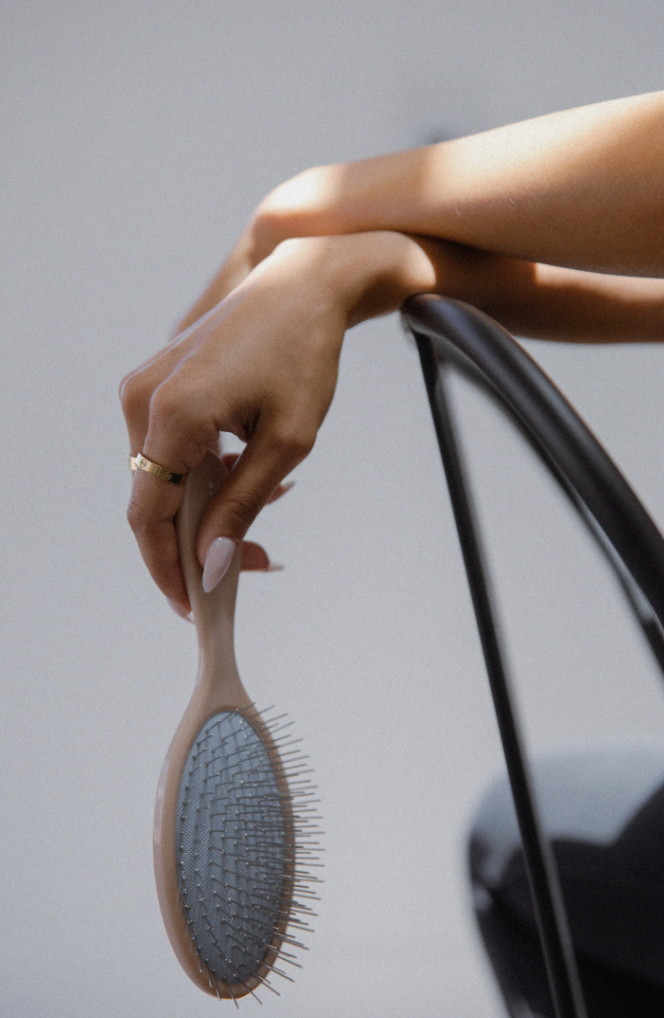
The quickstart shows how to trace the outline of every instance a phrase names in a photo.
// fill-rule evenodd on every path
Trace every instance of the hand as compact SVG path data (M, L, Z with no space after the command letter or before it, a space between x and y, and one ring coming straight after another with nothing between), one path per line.
M197 546L205 590L211 590L222 577L236 545L287 474L310 452L334 394L343 337L347 328L369 318L398 309L411 294L442 291L472 301L493 289L502 292L506 277L496 272L496 257L387 230L335 236L294 238L281 243L240 281L233 291L180 334L156 356L125 377L120 390L132 454L144 453L147 458L177 473L186 473L200 463L207 449L217 450L220 431L232 432L248 444L201 521ZM127 515L144 559L155 581L178 611L187 614L189 603L179 565L174 519L182 498L181 488L138 470Z
M247 572L274 572L283 570L283 566L272 562L264 548L255 542L244 540L242 544L240 570ZM284 496L294 485L294 480L279 485L269 500L269 504ZM193 616L181 605L169 599L169 603L175 612L188 621L193 622ZM228 470L232 470L239 457L239 453L228 453L221 456L222 461Z
M272 562L264 548L255 542L244 540L242 544L241 571L264 572L282 571L283 566ZM293 488L295 481L289 481L278 485L268 502L269 505L276 501ZM240 453L226 453L221 458L228 471L232 470L239 458Z
M340 351L349 311L339 295L334 269L336 264L322 238L283 244L238 285L229 296L172 341L161 352L122 380L121 395L132 455L142 452L149 458L182 474L196 467L208 449L217 449L220 430L234 433L248 444L201 523L198 542L199 559L206 568L205 583L214 585L224 571L219 562L219 536L227 559L263 505L276 493L282 480L310 450L334 393ZM155 581L179 613L188 614L189 604L180 570L173 520L182 499L181 488L138 470L133 485L128 517L144 559ZM247 551L247 566L260 560L258 551ZM215 541L212 560L208 559L209 546Z

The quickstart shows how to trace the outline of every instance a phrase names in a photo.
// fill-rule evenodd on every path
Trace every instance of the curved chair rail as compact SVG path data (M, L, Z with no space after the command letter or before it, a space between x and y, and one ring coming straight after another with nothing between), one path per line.
M664 671L664 539L621 473L569 403L515 339L487 315L459 301L427 295L410 299L403 309L403 321L416 340L453 508L518 819L533 902L557 1018L585 1018L586 1013L554 859L542 831L518 723L512 700L470 494L445 391L445 368L451 364L476 383L503 408L548 467L582 517L612 565L660 666Z

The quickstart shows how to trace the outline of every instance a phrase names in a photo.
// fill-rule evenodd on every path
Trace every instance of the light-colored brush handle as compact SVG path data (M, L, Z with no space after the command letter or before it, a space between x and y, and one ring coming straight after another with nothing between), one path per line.
M183 500L176 522L180 561L197 629L199 648L199 669L197 682L203 685L214 702L244 709L250 702L240 682L234 655L234 616L241 557L241 544L239 543L227 572L212 592L204 593L202 585L202 571L196 551L197 534L201 520L211 500L218 492L227 474L226 467L215 453L208 452L201 463L187 478Z
M233 624L241 554L239 545L225 576L214 590L207 595L202 589L202 569L197 559L196 544L199 525L212 497L219 491L228 470L216 455L209 451L200 466L187 477L183 499L176 521L180 562L196 624L199 648L199 666L196 686L169 748L160 777L155 808L154 837L154 861L156 886L165 927L174 950L186 973L205 992L217 995L193 945L182 906L178 880L176 835L178 798L182 776L188 755L200 730L209 718L221 712L243 710L251 706L251 702L240 681L234 655Z
M186 973L205 993L236 999L265 983L273 972L280 972L276 964L286 938L295 886L310 879L305 869L312 846L306 841L304 865L296 863L296 835L307 819L294 817L287 772L279 755L274 733L254 708L239 679L233 648L234 612L242 550L239 545L224 578L209 595L202 588L202 571L195 549L201 518L226 477L227 470L217 456L208 452L200 466L188 476L177 521L180 561L197 628L199 647L199 680L171 743L160 778L155 809L154 842L155 878L164 924L174 950ZM232 930L229 942L243 948L253 967L241 978L233 967L234 983L222 982L228 975L213 978L204 954L199 955L194 935L196 916L181 897L180 878L186 825L178 832L179 809L186 811L197 784L190 778L198 765L190 760L214 761L215 770L205 771L200 819L201 833L210 821L208 797L215 795L214 780L243 794L234 800L229 818L228 864L235 853L244 881L266 862L248 906L238 904L235 876L228 879L230 923L239 922L237 937ZM206 758L210 729L203 726L219 715L241 727L243 735L224 752L225 736ZM288 770L297 781L298 795L309 796L299 775L306 774L290 749L288 753ZM260 908L271 908L268 932L261 932L260 952L253 958L251 943L264 920ZM206 903L202 900L206 927L201 935L203 943L208 942L209 922ZM247 906L245 920L234 914ZM217 901L209 906L215 922ZM240 751L246 740L249 749L243 758ZM199 879L200 871L195 868L192 880ZM235 836L236 829L244 832L241 839ZM215 813L215 828L221 814ZM275 875L275 861L281 872Z

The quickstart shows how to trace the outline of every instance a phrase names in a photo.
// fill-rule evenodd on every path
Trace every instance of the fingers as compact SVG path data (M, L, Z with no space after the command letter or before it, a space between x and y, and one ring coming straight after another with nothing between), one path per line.
M198 536L197 549L199 560L204 569L203 583L206 590L212 590L223 576L232 556L232 551L238 540L242 540L249 527L264 505L269 502L284 477L306 456L313 446L316 437L304 428L282 431L278 436L273 429L261 428L261 424L226 479L219 493L211 503L201 523Z
M272 563L264 549L259 545L250 541L243 541L242 548L241 571L252 571L273 572L282 570L283 566L276 563Z
M143 559L151 575L177 614L185 618L190 615L191 608L180 567L174 519L182 500L184 489L138 470L134 479L127 517L136 538ZM243 541L241 569L245 571L257 571L270 572L282 570L283 566L271 562L265 550L255 542ZM266 502L273 502L292 488L294 481L286 484L278 484ZM240 458L240 454L223 454L222 460L228 469L232 469Z
M211 567L214 587L225 571L237 540L242 537L262 506L282 496L293 484L280 484L281 477L306 450L298 444L261 441L257 435L250 444L249 455L225 454L222 461L233 473L233 483L224 485L224 502L221 515L217 514L211 520L213 534L207 539L207 546L218 536L226 539L217 541L204 583L208 587ZM174 519L182 500L182 488L141 471L136 471L127 517L136 538L143 559L152 577L177 613L186 617L191 609L180 567ZM206 448L219 449L219 433L213 428L208 436L198 435L186 452L169 447L161 451L151 448L150 435L134 439L132 452L142 451L152 460L182 472L192 469L204 454ZM243 554L242 569L250 571L270 571L276 568L261 547L250 542ZM260 450L268 448L275 450L266 470ZM189 429L182 428L180 442ZM258 454L260 466L254 462ZM167 430L161 427L162 437ZM218 501L211 508L218 508Z
M264 548L254 542L244 540L242 546L241 571L252 571L273 572L282 570L284 566L272 562ZM296 482L290 481L278 485L268 500L266 504L271 504L292 489ZM229 473L233 469L240 458L241 453L227 453L220 456Z
M151 369L156 363L156 359L147 369L135 373L126 380L122 392L123 409L125 413L132 455L142 452L148 459L177 473L185 474L199 464L207 449L218 450L219 431L209 420L195 421L186 414L168 384L163 382L148 396L153 381ZM181 504L183 493L182 488L138 469L135 475L127 517L149 572L176 612L186 616L191 609L180 565L174 518Z
M273 503L279 499L293 488L295 484L294 479L280 484L279 484L270 497L267 502L268 505Z
M136 538L143 559L152 577L178 614L186 616L192 611L180 568L178 548L174 522L175 515L182 501L183 488L138 470L134 478L127 517Z
M181 355L179 344L174 343L161 351L122 379L119 389L119 396L128 433L131 454L134 455L143 450L144 441L149 425L151 399L156 390L175 368Z
M295 484L295 480L291 480L279 484L271 495L266 504L271 504L279 499L293 488ZM240 457L241 453L227 453L220 456L228 471L232 470Z

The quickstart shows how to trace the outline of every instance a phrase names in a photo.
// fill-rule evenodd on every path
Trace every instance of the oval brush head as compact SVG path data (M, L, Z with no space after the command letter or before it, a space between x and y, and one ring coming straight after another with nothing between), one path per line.
M203 594L195 546L198 525L210 498L217 492L226 470L211 452L188 480L178 522L180 556L197 627L199 643L199 672L196 688L168 752L159 785L155 815L155 871L161 910L171 943L187 974L206 992L235 1000L262 985L276 992L269 981L273 972L288 978L281 963L297 965L292 949L305 947L297 938L299 931L310 930L311 900L317 900L311 886L319 881L310 871L319 865L315 790L308 777L310 770L282 715L271 719L256 712L240 682L233 652L233 619L240 550L222 582L209 594Z

